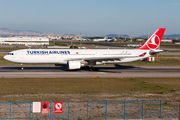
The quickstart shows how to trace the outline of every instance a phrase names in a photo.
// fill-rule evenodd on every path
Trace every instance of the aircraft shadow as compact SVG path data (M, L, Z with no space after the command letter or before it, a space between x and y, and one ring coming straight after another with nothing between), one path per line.
M98 67L96 68L103 69L130 69L135 68L139 68L141 67L132 66L128 66L116 65L117 66L105 67Z
M97 67L99 70L99 72L103 72L114 73L121 73L122 71L120 70L127 69L139 68L141 67L129 66L115 65L117 66L107 67Z

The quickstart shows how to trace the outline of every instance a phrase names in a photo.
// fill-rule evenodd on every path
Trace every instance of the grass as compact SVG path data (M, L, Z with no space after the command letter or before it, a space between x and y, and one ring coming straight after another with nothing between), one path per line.
M14 95L35 95L44 94L42 95L50 94L62 94L66 95L71 94L75 95L78 94L84 94L88 99L87 95L92 94L131 94L139 92L143 93L156 94L170 94L168 93L176 94L176 98L180 99L180 97L178 91L180 91L180 78L0 78L0 89L1 87L0 96L0 101L8 101L12 99L13 98L6 98L2 96L10 95L14 96ZM48 95L47 96L46 100L59 99L60 99L60 96L48 97ZM37 98L42 99L37 96L36 98L27 98L30 100L39 99ZM172 89L177 89L175 90L177 91L172 93ZM18 97L23 101L24 97ZM25 99L28 97L29 96L26 96ZM68 99L70 99L69 96Z
M174 45L168 45L160 46L160 48L177 48L175 49L180 48L180 45L176 45L172 44Z
M11 51L21 49L23 48L0 48L0 50L4 51L8 50L6 51Z
M167 51L171 53L173 52L174 53L180 52L180 50L167 50L166 53Z

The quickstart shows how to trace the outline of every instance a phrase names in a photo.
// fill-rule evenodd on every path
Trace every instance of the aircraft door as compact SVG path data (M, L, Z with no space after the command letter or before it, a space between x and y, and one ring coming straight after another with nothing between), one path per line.
M19 58L23 58L23 52L19 52Z

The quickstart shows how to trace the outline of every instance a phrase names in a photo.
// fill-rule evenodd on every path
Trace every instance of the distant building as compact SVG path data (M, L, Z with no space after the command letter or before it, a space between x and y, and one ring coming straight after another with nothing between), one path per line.
M11 37L0 37L0 44L13 45L27 45L25 46L30 45L49 45L49 39L46 37L35 37L34 35L30 37L18 36L14 37L10 36Z
M80 36L74 36L74 39L76 39L80 38Z
M49 35L46 37L50 39L48 40L57 40L62 39L62 37L58 35L57 36L51 35Z
M70 35L66 35L62 37L65 39L71 39L75 37Z
M174 42L170 39L162 39L161 42L167 42L171 43Z
M59 35L56 36L57 39L61 39L62 37Z

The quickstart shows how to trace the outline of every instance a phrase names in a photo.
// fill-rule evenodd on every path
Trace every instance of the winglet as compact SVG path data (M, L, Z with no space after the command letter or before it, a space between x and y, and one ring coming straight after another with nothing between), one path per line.
M136 49L145 50L151 50L152 49L157 50L159 47L161 40L166 29L167 28L159 28L145 43L140 47Z

